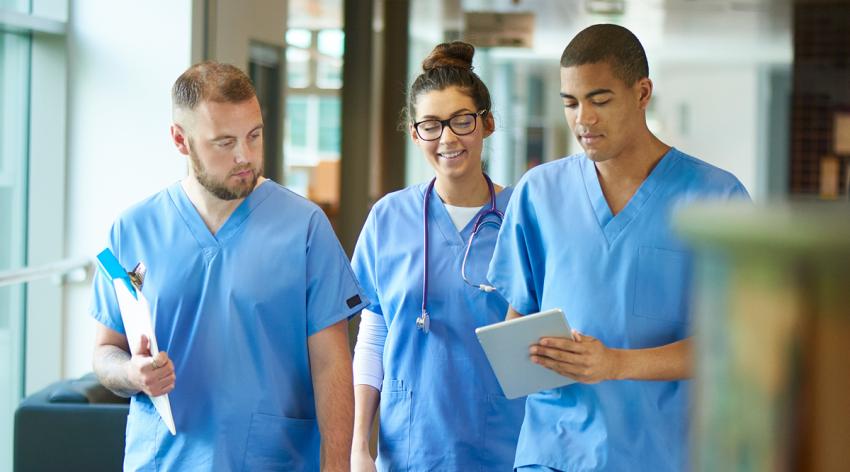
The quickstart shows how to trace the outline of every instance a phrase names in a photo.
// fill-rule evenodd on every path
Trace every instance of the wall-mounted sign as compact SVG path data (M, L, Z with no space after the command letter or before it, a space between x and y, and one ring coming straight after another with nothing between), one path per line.
M465 21L464 40L476 46L483 47L522 47L529 48L533 47L534 23L534 14L519 12L514 13L500 12L465 12Z
M591 14L614 15L621 15L625 13L625 0L586 0L585 7L587 13Z

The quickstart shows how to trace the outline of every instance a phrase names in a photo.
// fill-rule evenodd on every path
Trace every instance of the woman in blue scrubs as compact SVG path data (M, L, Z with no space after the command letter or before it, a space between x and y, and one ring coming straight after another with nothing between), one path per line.
M362 471L376 470L367 446L376 409L380 406L380 427L377 469L422 471L439 470L512 470L525 399L506 400L473 332L478 327L502 320L509 305L491 289L485 277L503 213L512 191L493 184L482 170L483 142L494 130L489 91L472 69L473 46L460 42L438 45L423 63L423 71L412 84L405 114L410 136L434 170L434 180L391 193L377 202L370 212L355 249L352 264L357 277L372 305L363 314L355 352L355 420L351 470Z

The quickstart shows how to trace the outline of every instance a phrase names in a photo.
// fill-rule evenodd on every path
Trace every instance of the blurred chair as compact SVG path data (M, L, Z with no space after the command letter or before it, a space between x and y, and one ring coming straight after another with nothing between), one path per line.
M125 441L126 422L129 409L129 399L118 397L101 385L92 373L77 379L59 381L25 398L16 410L14 433L14 470L20 472L66 470L103 471L122 470Z

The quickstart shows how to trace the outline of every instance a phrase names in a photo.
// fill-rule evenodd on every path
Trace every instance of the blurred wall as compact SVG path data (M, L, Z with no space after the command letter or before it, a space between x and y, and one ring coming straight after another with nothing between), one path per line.
M105 246L112 221L126 208L183 177L185 173L185 161L170 142L170 89L174 81L191 63L192 0L151 0L143 2L116 2L109 0L71 2L68 28L69 60L68 144L66 201L67 223L66 254L70 257L93 256ZM88 314L90 283L69 284L65 289L63 377L76 376L91 370L91 355L96 323Z

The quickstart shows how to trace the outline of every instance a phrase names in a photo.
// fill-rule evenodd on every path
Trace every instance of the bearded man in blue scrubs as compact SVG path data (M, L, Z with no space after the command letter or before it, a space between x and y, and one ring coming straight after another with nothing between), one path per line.
M147 269L141 290L150 303L158 346L163 352L152 358L148 339L136 347L128 344L112 284L101 273L95 277L91 313L98 323L93 367L104 386L132 399L126 433L125 470L319 470L320 462L324 470L348 470L353 422L353 397L347 319L366 305L346 257L324 214L317 206L263 177L263 118L251 80L235 66L209 62L192 66L177 79L172 91L173 112L172 137L178 151L188 157L188 176L125 211L112 226L108 245L125 269L142 262ZM168 393L178 434L171 436L153 406L150 397Z
M645 114L653 92L645 53L638 39L627 29L613 25L594 25L580 32L564 50L561 60L561 94L568 124L585 152L530 169L518 185L509 204L487 277L510 304L508 318L552 308L562 308L575 331L574 338L544 338L529 348L532 361L578 381L570 386L529 395L514 466L519 470L602 471L679 471L688 469L688 394L692 345L689 329L689 284L691 277L691 254L671 229L670 216L675 207L693 200L748 198L746 190L733 175L666 145L648 130Z

